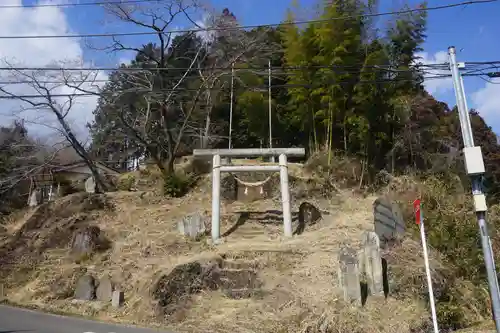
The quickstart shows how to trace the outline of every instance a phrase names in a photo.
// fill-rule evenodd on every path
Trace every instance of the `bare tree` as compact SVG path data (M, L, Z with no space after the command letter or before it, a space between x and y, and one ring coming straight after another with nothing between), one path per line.
M193 21L198 29L208 29L204 37L207 44L207 50L204 61L205 66L199 66L199 73L200 79L205 87L205 96L206 102L204 131L202 147L205 148L209 145L211 136L211 116L214 105L218 100L219 95L223 88L229 86L231 68L240 64L247 69L237 69L235 78L239 83L244 84L244 82L237 77L238 72L257 72L250 68L254 65L259 66L258 60L266 59L279 49L280 46L269 43L268 36L269 28L256 29L249 31L242 29L238 23L237 18L227 7L220 13L216 13L215 10L209 10L209 14L202 26Z
M96 192L101 192L106 190L106 186L94 162L82 143L77 137L70 124L70 120L68 116L77 103L79 96L78 92L83 87L92 83L97 74L91 71L87 72L73 73L65 72L62 65L60 70L48 69L50 70L26 70L18 69L14 66L8 64L11 69L7 80L14 83L23 83L24 88L30 89L19 91L15 91L10 83L0 86L0 92L4 93L4 98L10 98L22 102L18 111L19 113L26 112L45 114L52 114L55 118L58 126L53 126L47 123L43 125L49 127L59 132L67 141L89 168L96 183ZM73 89L68 93L69 82L72 82L71 86L79 89ZM89 90L86 86L85 90Z
M139 71L135 73L120 73L120 82L129 88L101 92L100 95L103 102L103 112L107 114L108 120L117 119L116 129L132 139L142 146L158 167L166 176L174 172L174 162L186 136L193 136L191 121L193 112L197 109L202 87L192 90L194 97L190 92L186 99L182 91L174 87L169 90L157 91L155 87L156 74L145 71ZM180 78L178 82L179 84L186 78Z
M215 15L208 15L208 22L200 24L196 17L208 12L197 1L183 0L165 0L167 1L131 5L109 4L105 6L107 13L120 22L151 32L157 42L140 47L129 45L118 37L114 37L111 44L100 48L95 45L91 47L114 52L136 52L138 61L133 64L137 71L119 71L119 86L100 93L103 105L121 124L115 127L143 147L164 174L171 174L174 170L174 160L182 146L197 133L203 132L203 146L207 147L210 136L211 115L214 104L218 101L219 93L229 80L227 76L233 64L246 61L258 52L262 51L259 38L242 30L235 29L234 22L225 20ZM206 33L186 32L175 40L176 21L181 18L190 22L200 30L206 29ZM212 33L212 28L216 29L219 33Z
M35 139L29 136L24 121L15 121L12 126L8 126L0 127L0 214L10 213L12 209L20 208L25 205L32 188L32 177L38 177L44 174L45 170L50 170L54 164L56 157L62 146L60 142L50 145Z
M184 46L183 41L188 42L196 37L196 33L185 33L183 39L173 44L175 25L179 18L194 22L193 16L202 9L196 1L182 0L166 0L166 1L137 4L105 4L105 11L120 22L151 32L157 41L141 47L128 45L117 37L113 37L112 43L100 49L112 52L135 52L140 61L137 67L142 67L143 71L138 71L121 75L120 80L124 81L126 89L114 95L100 94L107 105L113 109L122 126L120 130L124 131L133 140L142 146L164 174L171 174L174 170L174 161L187 131L192 127L191 116L198 108L201 87L196 84L188 84L205 52L206 46L199 42L195 51L190 54L179 54L175 48ZM177 71L171 63L181 61L188 67ZM186 86L192 87L192 93L187 96ZM92 44L92 48L100 48Z

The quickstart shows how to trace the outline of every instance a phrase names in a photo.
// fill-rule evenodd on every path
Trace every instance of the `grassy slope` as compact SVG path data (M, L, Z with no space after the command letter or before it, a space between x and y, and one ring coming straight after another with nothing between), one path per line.
M182 199L169 199L137 192L116 192L108 195L115 208L113 212L101 212L93 219L114 243L111 250L78 264L69 256L67 248L53 248L45 251L44 260L25 278L26 282L7 290L9 299L18 304L35 306L52 311L71 313L109 320L155 326L167 326L179 332L330 332L324 328L330 327L331 332L410 332L427 314L420 301L370 298L365 309L357 309L343 304L341 291L338 287L336 253L342 244L358 245L363 231L373 229L372 205L374 197L363 198L348 192L343 193L334 200L308 199L330 214L325 216L321 223L306 230L303 234L292 239L283 239L279 218L262 212L280 209L279 201L267 200L247 204L239 203L225 204L222 209L222 233L236 223L240 211L255 211L248 221L227 237L224 244L212 247L204 240L197 242L184 239L177 234L177 221L187 214L197 211L210 211L210 189L208 179L194 191ZM233 300L227 298L217 291L198 294L190 308L163 322L156 315L150 289L159 276L170 271L175 265L221 254L241 259L258 261L262 268L259 273L265 284L266 296L262 299ZM54 297L54 285L72 285L75 275L83 266L96 277L110 275L126 294L126 305L120 309L112 309L109 305L96 302L82 302ZM22 218L9 226L11 232L22 224ZM299 202L294 202L292 210L297 211ZM273 223L258 223L258 219Z

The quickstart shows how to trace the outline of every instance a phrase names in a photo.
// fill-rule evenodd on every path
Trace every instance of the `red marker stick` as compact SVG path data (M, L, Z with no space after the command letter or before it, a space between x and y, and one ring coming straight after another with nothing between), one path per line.
M418 226L421 222L421 203L420 199L416 199L413 203L413 205L415 216L415 221Z

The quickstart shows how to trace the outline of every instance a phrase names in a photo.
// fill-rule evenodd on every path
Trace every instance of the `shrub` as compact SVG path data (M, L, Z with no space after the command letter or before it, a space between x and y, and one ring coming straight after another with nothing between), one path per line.
M164 195L171 197L181 197L185 195L192 187L196 183L196 178L190 174L172 173L164 176L163 191Z
M347 156L341 152L332 152L332 157L329 165L328 160L328 151L322 150L311 155L304 167L307 171L316 173L317 175L334 183L341 188L358 188L366 184L369 178L368 173L364 170L362 162L358 158Z
M117 186L119 190L124 191L131 191L134 187L136 182L136 178L134 174L130 173L126 173L126 174L121 175L118 180L118 184Z
M65 177L61 175L56 174L54 177L54 182L55 186L60 186L60 195L63 196L69 195L74 193L81 192L81 190L78 186L77 182L74 182Z
M418 197L422 198L422 208L424 216L428 244L430 248L430 253L438 253L441 258L441 268L435 262L431 263L433 274L438 320L442 329L456 329L468 327L490 316L487 288L487 281L478 228L471 197L458 177L449 174L444 177L431 176L419 181L406 177L396 185L392 184L392 189L394 196L399 198L404 209L407 222L414 219L410 201ZM425 282L422 278L415 280L415 276L423 276L410 271L409 267L417 268L416 264L412 265L405 260L401 270L408 277L399 281L407 290L411 284L425 286ZM409 232L413 239L419 240L419 229L415 223L411 223ZM497 207L492 207L488 216L491 225L498 221ZM499 237L497 232L490 230L492 237L493 247L498 246ZM409 251L407 258L421 251L415 247L414 251ZM426 298L425 293L418 293Z
M146 166L144 167L140 167L139 170L139 174L142 176L150 176L152 173L151 169Z

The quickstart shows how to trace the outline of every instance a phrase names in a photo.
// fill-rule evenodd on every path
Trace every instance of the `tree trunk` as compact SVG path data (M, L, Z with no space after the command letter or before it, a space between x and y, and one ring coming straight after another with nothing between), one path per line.
M152 155L154 161L156 165L162 174L167 174L167 171L163 163L161 158L160 158L158 154L154 153L156 154Z
M333 135L333 111L331 105L329 108L329 120L328 124L329 124L328 130L329 128L328 135L328 160L327 165L330 166L331 166L332 155Z
M347 134L347 114L344 115L343 125L343 129L344 147L344 151L347 155L348 151Z
M317 152L319 149L317 134L317 131L315 121L315 115L314 110L315 109L311 108L311 117L313 134L313 138L314 150L312 151ZM309 109L309 101L308 104L307 108Z
M108 189L103 180L102 176L99 172L97 167L93 161L88 155L83 147L75 138L75 141L71 143L73 147L88 166L91 172L95 182L96 187L95 189L95 193L103 193Z
M208 90L207 95L207 99L206 103L207 107L207 111L205 127L203 138L202 147L204 149L208 148L209 139L210 131L211 117L211 113L212 107L210 99L210 90Z
M96 187L95 188L95 193L101 193L105 192L107 188L94 162L87 153L85 149L78 140L74 134L64 118L58 110L53 109L59 122L63 128L66 134L66 138L71 145L77 153L83 160L89 168L94 179Z
M174 166L175 160L175 155L171 155L167 160L167 162L165 168L165 172L166 170L167 175L170 175L174 174L175 170Z

